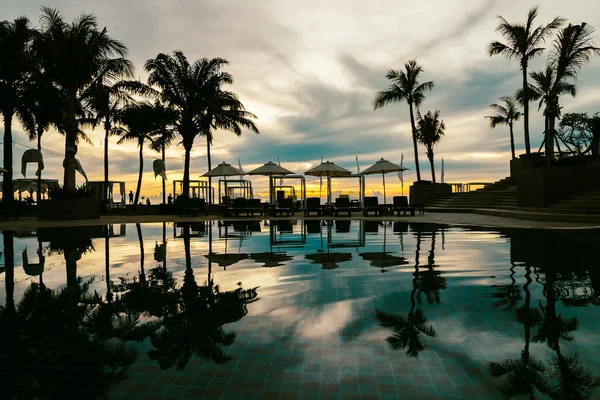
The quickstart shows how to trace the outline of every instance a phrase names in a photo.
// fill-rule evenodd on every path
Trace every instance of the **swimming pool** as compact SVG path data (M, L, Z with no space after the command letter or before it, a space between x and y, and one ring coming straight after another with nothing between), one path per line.
M449 227L441 225L367 221L248 221L181 224L136 224L4 232L0 272L0 385L4 398L109 398L114 399L247 398L489 398L532 393L538 397L597 398L600 372L600 260L597 255L600 233L593 231L546 231Z

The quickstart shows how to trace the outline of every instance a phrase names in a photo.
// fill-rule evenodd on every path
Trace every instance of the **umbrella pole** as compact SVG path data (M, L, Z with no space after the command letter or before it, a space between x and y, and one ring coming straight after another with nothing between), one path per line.
M384 205L387 204L386 201L386 192L385 177L385 173L382 173L383 182L384 196Z

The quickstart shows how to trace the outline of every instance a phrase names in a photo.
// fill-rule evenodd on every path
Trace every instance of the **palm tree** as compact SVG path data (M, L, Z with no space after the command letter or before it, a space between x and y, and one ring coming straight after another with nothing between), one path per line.
M405 71L391 70L386 75L387 79L392 81L391 87L377 93L374 103L375 110L383 107L392 102L399 102L405 100L409 106L416 169L417 177L417 181L421 181L419 161L418 163L417 130L415 122L413 106L418 109L424 100L425 97L424 92L433 89L434 85L432 81L421 83L419 81L419 76L423 71L422 67L418 64L416 60L409 60L405 65Z
M166 160L166 149L172 142L175 136L175 132L173 126L173 122L177 116L173 109L166 107L157 100L153 105L155 109L156 117L155 122L157 123L160 135L155 141L151 143L151 149L161 153L161 159L164 164ZM164 178L162 181L162 190L163 204L166 204L166 183Z
M3 155L3 166L8 172L4 173L3 180L3 202L11 202L14 197L12 189L13 170L12 121L15 115L29 132L34 130L34 124L28 109L29 96L27 96L27 82L31 75L32 65L28 52L32 35L32 31L29 25L29 20L23 16L11 22L7 21L0 22L0 53L3 59L0 63L0 111L4 120Z
M445 133L445 125L443 120L439 121L440 113L438 109L433 112L428 111L423 118L417 109L417 122L418 126L417 131L417 140L426 147L427 155L430 163L432 176L432 182L436 183L434 160L434 147L441 139L441 138Z
M565 82L569 79L575 80L579 71L583 65L590 61L591 57L595 55L600 56L600 48L595 46L593 42L593 37L594 29L586 23L578 25L569 25L560 30L553 44L553 48L550 54L549 61L555 72L554 82L551 92L552 106L546 108L548 123L546 135L546 153L548 157L554 158L554 140L556 133L555 124L556 118L560 118L560 109L558 106L558 98L565 90L565 86L572 86L574 91L574 85Z
M489 106L497 113L493 116L486 116L490 121L490 126L493 128L500 124L509 126L510 133L511 149L512 159L515 160L515 145L513 131L514 122L519 120L522 114L517 108L514 99L510 96L504 96L499 99L505 104L501 105L494 103Z
M70 23L66 22L62 16L54 9L42 7L41 28L37 33L33 42L34 50L44 72L60 92L61 102L59 103L64 120L65 146L65 160L64 183L65 191L72 192L76 189L75 172L75 160L78 140L81 134L77 118L83 114L81 99L90 86L99 85L101 81L108 83L131 71L131 63L125 59L127 52L125 45L111 37L105 28L100 29L94 16L90 14L83 14Z
M211 127L228 129L241 134L240 126L248 127L256 131L254 124L247 118L255 117L248 113L242 113L243 107L239 101L235 102L230 98L217 104L212 104L223 97L220 93L222 85L233 83L233 78L229 73L221 71L222 66L228 64L226 60L219 58L208 59L204 58L191 64L182 51L174 51L172 55L161 53L156 58L147 60L145 68L149 73L148 84L159 88L161 92L153 92L160 100L177 114L173 124L176 131L182 139L181 143L185 149L183 187L183 196L189 196L190 154L195 138L200 135L210 135ZM233 116L246 118L247 120L233 120ZM210 171L210 154L207 154ZM217 111L210 112L209 107ZM211 137L207 136L209 145Z
M151 103L136 103L123 108L118 113L114 118L119 126L112 129L112 133L121 136L117 143L121 144L126 141L131 140L136 140L139 148L139 172L134 204L138 204L140 195L143 171L143 147L145 142L154 142L160 133L160 126L157 122L156 115L156 110Z
M529 10L525 24L511 24L501 16L498 17L500 22L496 29L499 32L503 35L506 43L495 41L489 45L489 56L502 55L510 59L514 58L518 60L522 71L522 89L524 92L524 99L523 103L524 109L524 136L525 140L526 154L530 155L529 112L529 94L526 90L528 86L527 82L528 68L529 61L538 56L545 50L542 46L553 31L559 27L565 20L559 17L554 18L550 23L533 28L534 21L538 14L538 6Z

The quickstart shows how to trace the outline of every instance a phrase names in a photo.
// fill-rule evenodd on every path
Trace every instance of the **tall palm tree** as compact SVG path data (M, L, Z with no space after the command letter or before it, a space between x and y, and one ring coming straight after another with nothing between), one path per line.
M3 180L3 202L13 201L12 181L13 173L12 119L15 115L27 130L34 131L34 123L30 115L27 104L30 98L27 94L27 82L31 75L32 65L28 52L32 35L32 31L29 25L29 20L23 16L11 22L7 21L0 22L0 54L2 54L2 62L0 62L0 111L4 120L3 155L3 166L8 172L4 173Z
M146 62L145 69L149 73L148 84L161 90L154 93L165 105L173 110L176 114L174 125L185 151L183 185L183 196L189 196L190 153L196 136L210 134L210 123L217 127L220 125L237 133L235 127L231 128L221 119L212 118L207 107L217 107L213 104L223 84L231 84L234 80L229 73L221 71L221 67L229 63L225 59L219 58L208 59L204 58L191 64L182 51L174 51L172 55L162 53ZM221 105L226 112L235 111L232 107L242 105L230 102ZM253 130L254 126L239 122L234 125L239 129L240 126L246 126ZM210 161L210 154L208 154L209 169L211 168ZM254 116L244 115L249 118Z
M504 96L499 98L505 105L500 105L496 103L491 104L490 106L496 113L496 115L490 116L486 116L490 121L490 125L493 129L498 125L508 125L510 132L511 152L513 161L515 158L515 146L513 130L514 122L518 121L523 114L517 109L514 99L510 96Z
M139 172L134 204L138 204L140 195L143 172L143 147L146 142L154 142L160 133L160 127L156 119L156 110L151 103L135 103L121 109L114 119L120 125L113 128L111 133L121 136L117 143L121 144L126 141L135 140L139 148Z
M594 45L593 38L594 29L589 24L583 23L579 25L574 25L570 24L560 30L553 44L553 48L550 54L549 62L555 71L554 83L551 91L553 103L551 107L547 107L548 129L546 133L546 153L550 158L554 158L554 140L556 133L555 124L556 118L560 118L560 108L558 108L558 96L564 92L565 86L575 86L568 83L567 80L575 80L579 71L585 64L589 62L592 56L600 56L600 48Z
M82 14L69 24L54 8L42 7L41 28L37 33L33 42L34 51L40 62L43 69L60 93L61 114L64 115L65 153L64 188L68 193L76 189L75 172L75 158L77 151L77 144L81 133L77 119L82 113L81 96L91 85L98 85L98 81L109 82L131 72L131 63L125 59L127 52L125 45L110 36L105 28L100 29L95 17L90 14Z
M529 62L544 51L543 45L547 39L555 29L559 28L565 19L558 17L554 18L551 22L534 28L534 21L538 14L538 6L529 10L525 24L511 24L501 16L498 17L500 22L496 29L499 32L503 35L506 42L504 43L497 41L492 42L489 46L489 56L502 55L510 59L518 59L522 72L522 89L524 92L523 111L525 147L527 156L531 153L530 146L529 119L529 94L526 90L528 86L527 79Z
M207 140L207 153L208 169L211 170L211 163L210 148L214 136L213 132L218 129L227 130L241 136L243 128L249 129L258 135L259 131L252 119L258 118L253 114L245 110L243 105L235 93L227 91L221 90L221 86L230 82L223 80L219 82L214 82L217 86L209 92L210 94L207 98L206 110L202 122L202 131ZM209 176L209 187L211 184L211 179Z
M164 106L160 101L156 101L153 105L155 109L155 116L156 114L155 122L157 123L159 131L159 136L155 141L151 143L151 149L161 153L161 159L164 164L166 161L166 148L173 142L175 135L175 131L173 126L173 122L177 116L173 109ZM166 184L165 179L162 179L162 196L163 204L166 204Z
M434 160L434 147L441 139L441 138L445 133L445 125L443 121L439 119L440 115L439 109L433 112L429 111L422 117L419 110L417 110L417 122L418 126L417 131L417 140L426 147L427 156L430 163L432 176L432 182L436 183Z
M395 102L406 101L409 106L415 162L417 177L417 181L421 181L419 161L418 163L417 130L415 122L413 107L419 108L425 97L424 92L433 89L434 85L433 81L419 83L419 77L423 70L416 60L410 60L404 65L406 71L390 70L385 77L393 83L386 89L377 93L374 103L375 110L383 107L390 103Z

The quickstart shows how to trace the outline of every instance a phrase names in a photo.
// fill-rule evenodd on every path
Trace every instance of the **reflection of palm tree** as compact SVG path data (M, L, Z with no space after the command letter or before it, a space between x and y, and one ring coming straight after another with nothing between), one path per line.
M523 287L525 294L525 304L517 310L517 320L524 326L525 334L525 346L521 354L520 358L506 360L500 363L490 362L490 372L493 377L506 377L503 384L499 388L501 393L505 398L509 398L519 395L527 395L530 399L534 399L536 389L543 394L547 393L548 389L547 382L543 374L546 368L542 363L531 356L529 350L531 339L531 328L539 324L541 316L538 310L530 308L531 298L531 294L529 290L529 286L532 282L531 275L531 269L529 265L526 266L526 282Z
M417 241L415 261L415 270L413 282L413 289L411 292L411 306L410 311L406 316L388 313L376 309L376 316L381 326L392 330L393 334L386 339L391 349L398 351L404 349L409 357L418 357L419 354L425 347L420 338L421 333L431 337L436 337L436 332L432 325L426 325L427 318L420 308L415 311L415 296L417 289L419 258L421 239L421 233L417 231Z
M440 290L444 290L446 287L446 282L445 278L441 276L442 272L434 270L435 266L435 253L436 231L433 231L431 241L431 249L429 253L428 260L427 269L421 271L417 269L414 282L419 291L419 295L422 292L426 294L428 304L440 304ZM419 231L417 234L417 242L420 247L421 234Z
M503 311L514 311L517 304L522 298L521 289L516 285L516 281L514 277L515 273L515 264L511 259L511 269L510 267L511 275L510 273L511 284L507 285L495 285L496 289L496 293L489 294L491 298L499 299L494 303L494 307L503 307Z
M542 307L543 319L533 340L537 342L545 342L555 353L550 362L550 377L549 392L551 397L555 399L585 399L590 398L592 390L600 385L600 378L592 376L580 363L577 351L563 355L560 346L560 339L571 341L575 338L568 333L577 330L578 322L576 318L564 318L556 311L557 292L554 286L557 279L556 272L549 268L545 271L546 279L544 286L544 293L547 299L546 306Z
M228 292L221 292L218 286L213 286L209 270L209 278L206 286L197 286L191 264L190 237L189 225L184 225L183 232L185 251L186 268L184 282L180 290L176 290L176 305L163 319L161 328L155 332L150 341L154 347L149 353L150 358L158 361L159 365L164 369L173 368L184 369L192 356L220 363L225 363L231 360L231 356L225 353L224 347L232 345L235 339L235 332L225 332L222 326L239 320L247 314L246 304L257 300L256 288L247 290L241 288Z
M5 268L6 272L5 277L6 306L3 312L12 313L15 311L14 294L14 231L3 231L3 243L5 262Z

